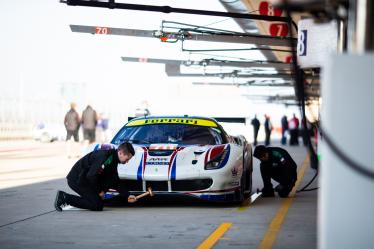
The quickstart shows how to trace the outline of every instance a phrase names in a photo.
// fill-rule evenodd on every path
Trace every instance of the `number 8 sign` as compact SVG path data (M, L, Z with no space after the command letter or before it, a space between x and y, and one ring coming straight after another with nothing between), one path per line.
M282 15L282 10L278 8L274 8L270 3L266 1L262 1L261 3L260 1L259 9L260 15L273 16L278 16L278 17Z
M298 43L297 49L299 56L306 56L307 54L307 30L302 30L299 32Z

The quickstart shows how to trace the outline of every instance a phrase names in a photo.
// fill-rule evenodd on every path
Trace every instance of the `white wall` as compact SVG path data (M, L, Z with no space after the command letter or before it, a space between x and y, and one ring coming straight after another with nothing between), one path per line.
M326 132L336 144L347 156L365 166L374 173L373 143L374 139L373 128L374 121L373 98L374 89L373 76L374 54L362 56L342 55L331 58L326 69L323 74L322 83L322 91L323 103L321 116L322 124ZM319 198L319 213L318 232L319 248L324 249L336 248L343 249L349 249L353 248L368 249L374 248L374 201L373 197L374 185L374 180L361 175L350 168L336 156L326 144L321 142L321 173L320 182L321 186Z

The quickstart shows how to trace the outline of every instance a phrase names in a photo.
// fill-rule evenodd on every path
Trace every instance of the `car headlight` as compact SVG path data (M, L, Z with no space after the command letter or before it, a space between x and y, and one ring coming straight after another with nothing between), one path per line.
M221 168L225 166L228 160L230 147L228 145L227 148L226 148L214 158L206 163L204 167L205 170L210 170L217 169Z

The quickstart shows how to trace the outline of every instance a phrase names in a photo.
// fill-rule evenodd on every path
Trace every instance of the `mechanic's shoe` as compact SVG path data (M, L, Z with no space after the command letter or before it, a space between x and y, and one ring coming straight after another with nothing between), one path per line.
M275 187L275 191L278 193L279 197L283 198L287 198L288 196L288 195L292 189L291 187L284 186L280 184L279 185Z
M60 212L62 211L62 207L66 205L66 201L65 194L63 191L57 191L57 193L55 199L54 206L56 210Z
M263 188L261 191L262 194L260 195L263 197L273 197L275 196L274 191L272 188Z

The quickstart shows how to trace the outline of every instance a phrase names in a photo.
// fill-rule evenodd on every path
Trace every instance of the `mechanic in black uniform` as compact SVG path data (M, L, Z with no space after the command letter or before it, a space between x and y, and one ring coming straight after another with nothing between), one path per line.
M56 196L54 205L57 211L62 211L62 206L69 205L84 209L88 209L94 211L103 211L103 201L105 192L109 189L115 189L123 196L128 196L128 191L120 184L120 180L118 174L117 167L119 163L125 164L130 160L135 153L132 144L126 142L119 145L117 149L102 149L89 153L76 162L67 176L67 182L70 188L81 196L78 196L69 194L62 191L58 191Z
M290 192L294 186L297 179L297 165L287 151L281 148L277 147L267 147L260 145L255 148L253 156L261 161L260 167L261 175L263 180L264 186L262 190L262 197L274 197L274 190L277 191L280 197L287 197ZM273 189L273 185L272 185L271 178L280 184Z

